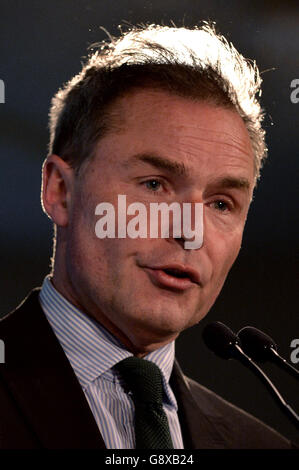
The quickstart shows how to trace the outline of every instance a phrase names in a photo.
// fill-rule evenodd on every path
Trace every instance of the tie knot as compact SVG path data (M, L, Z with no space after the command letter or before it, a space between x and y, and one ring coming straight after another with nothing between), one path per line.
M161 371L157 365L150 361L135 357L130 357L123 360L115 366L130 389L133 395L133 400L144 403L151 403L162 404L163 388Z

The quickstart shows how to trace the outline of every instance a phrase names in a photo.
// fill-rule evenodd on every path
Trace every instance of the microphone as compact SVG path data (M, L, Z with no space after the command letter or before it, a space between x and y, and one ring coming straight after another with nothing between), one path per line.
M218 321L209 324L204 328L202 336L205 343L207 347L213 351L216 355L224 359L238 358L241 353L240 341L238 337L233 332L229 327Z
M298 429L299 427L299 417L289 404L284 399L278 390L261 368L244 352L241 346L240 340L236 334L227 326L220 322L216 321L209 324L204 328L202 336L205 344L210 349L218 356L225 359L231 359L233 358L239 360L244 365L253 371L254 374L261 380L272 395L281 409Z
M256 361L261 362L270 361L276 363L280 367L285 370L298 379L299 377L299 371L278 354L277 350L277 346L272 338L265 333L251 326L248 326L243 328L239 331L237 335L241 342L242 348L245 352L247 354Z

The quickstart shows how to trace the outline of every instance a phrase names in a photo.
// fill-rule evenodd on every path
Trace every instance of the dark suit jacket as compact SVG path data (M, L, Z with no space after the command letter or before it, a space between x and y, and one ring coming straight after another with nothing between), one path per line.
M39 289L34 289L19 307L0 321L0 338L5 342L5 363L0 365L0 449L105 449L105 445L81 387L67 358L41 308L38 299ZM291 447L291 443L276 432L243 411L230 404L209 390L183 375L179 365L175 362L171 378L171 385L178 402L178 411L184 443L186 449L218 449L222 448L239 449L254 449L258 448L285 449Z

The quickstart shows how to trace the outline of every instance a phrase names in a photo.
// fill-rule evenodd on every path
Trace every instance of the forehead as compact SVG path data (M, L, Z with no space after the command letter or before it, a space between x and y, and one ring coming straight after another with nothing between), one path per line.
M134 90L119 98L114 102L110 108L110 115L112 127L117 131L123 132L138 128L143 130L148 129L154 129L159 125L163 124L163 130L174 127L178 129L187 126L190 128L208 130L215 132L220 131L224 132L229 129L238 132L239 138L243 138L246 143L250 142L249 134L242 119L234 108L226 108L218 106L212 103L196 99L182 97L175 94L171 94L159 89L146 88ZM210 117L214 121L211 127Z
M105 153L109 159L121 161L139 153L151 153L173 159L174 162L181 161L191 169L206 166L213 167L225 165L243 168L254 175L254 161L250 138L244 122L235 110L216 106L212 104L172 95L163 91L150 89L136 90L116 100L111 110L111 130L99 141L98 146L101 154Z

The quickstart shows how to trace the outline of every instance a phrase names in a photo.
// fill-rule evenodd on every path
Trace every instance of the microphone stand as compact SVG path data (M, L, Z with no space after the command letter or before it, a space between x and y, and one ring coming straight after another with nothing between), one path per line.
M262 380L262 381L275 399L279 405L281 409L293 423L298 430L299 428L299 417L292 407L287 403L274 385L268 377L258 365L246 354L244 352L240 346L236 343L234 345L235 357L246 366L250 368L257 377Z
M299 377L299 371L289 363L283 357L282 358L272 346L270 349L271 353L272 353L270 358L269 359L288 372L294 377L298 379Z

